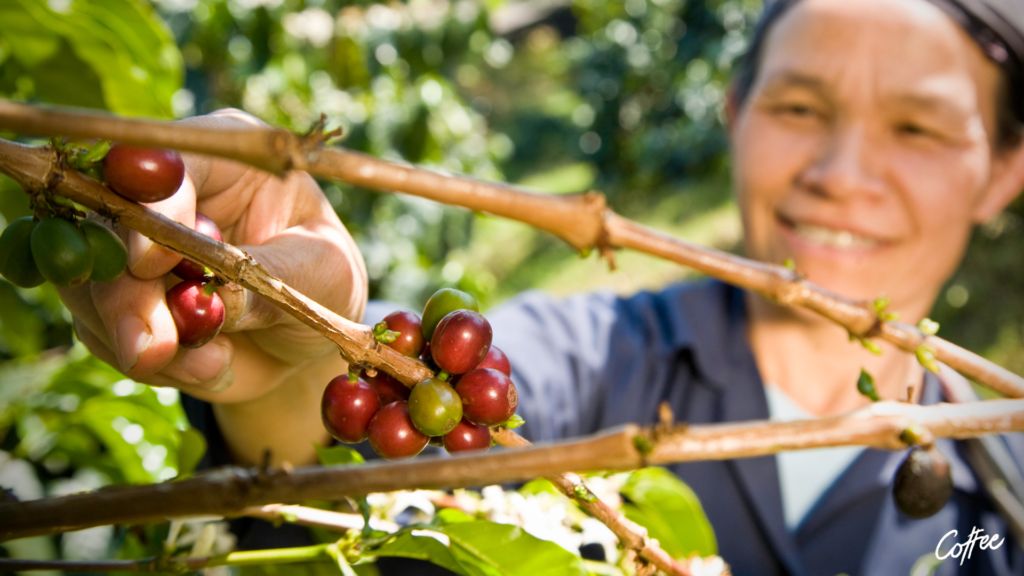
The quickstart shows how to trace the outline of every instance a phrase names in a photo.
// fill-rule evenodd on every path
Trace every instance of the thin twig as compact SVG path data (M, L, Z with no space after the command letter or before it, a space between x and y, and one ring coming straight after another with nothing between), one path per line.
M67 572L107 572L118 571L141 572L166 572L189 571L220 566L242 566L312 562L330 560L327 550L329 544L303 547L249 551L238 551L225 554L198 558L176 557L166 558L154 557L131 560L80 561L56 560L28 560L0 558L0 571L20 571L59 570Z
M340 149L323 147L318 139L268 127L225 130L147 120L121 118L100 113L75 111L64 108L31 106L0 100L0 127L26 134L95 137L142 145L161 146L238 160L276 173L295 168L372 189L401 192L517 220L556 235L578 250L595 248L608 257L614 248L630 248L664 258L759 293L782 304L810 308L839 324L860 338L880 337L911 353L926 345L933 351L937 360L1008 397L1024 398L1024 379L974 353L903 323L880 320L869 302L851 300L806 281L787 268L738 257L671 237L619 216L606 207L603 196L597 193L555 196L535 194L504 185L399 164Z
M880 402L848 415L784 423L761 421L724 424L642 428L629 425L587 437L554 443L526 446L524 440L507 429L495 429L495 438L503 444L526 447L508 451L417 458L406 462L371 462L357 466L311 467L270 471L229 467L212 470L181 481L148 485L107 487L93 492L22 502L0 502L0 540L55 533L117 523L154 523L170 518L208 515L231 516L251 506L319 499L330 500L405 489L439 489L482 486L588 470L632 470L649 465L760 456L791 450L850 445L892 450L908 447L900 437L905 429L917 426L936 437L969 438L1024 430L1024 400L1001 399L969 403L921 406L897 402Z
M692 572L685 566L674 559L647 536L647 529L628 519L599 498L586 486L581 477L574 473L564 473L545 477L567 497L576 501L578 505L609 528L618 538L624 549L634 551L644 564L648 563L673 576L692 576ZM493 428L492 437L498 444L510 448L525 448L533 445L529 441L505 428Z
M232 516L243 516L257 518L273 522L285 522L298 525L337 531L360 530L365 526L363 517L359 514L343 513L296 505L274 504L246 507ZM387 532L395 532L400 529L399 525L385 520L373 518L371 522L371 528Z

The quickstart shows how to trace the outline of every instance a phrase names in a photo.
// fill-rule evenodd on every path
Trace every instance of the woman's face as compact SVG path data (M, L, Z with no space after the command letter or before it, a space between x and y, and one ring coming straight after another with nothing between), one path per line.
M891 296L895 309L918 316L926 315L940 287L957 267L974 223L992 217L1010 197L995 199L991 189L1005 171L992 148L1000 74L955 22L924 0L802 0L776 23L766 39L757 80L731 126L734 150L733 174L745 226L747 255L778 264L790 257L809 280L848 297L872 299L883 293Z

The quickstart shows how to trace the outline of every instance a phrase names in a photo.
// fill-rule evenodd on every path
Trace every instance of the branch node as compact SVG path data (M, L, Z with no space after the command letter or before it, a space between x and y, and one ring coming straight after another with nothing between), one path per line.
M668 401L662 401L658 407L658 412L659 422L658 427L661 429L668 429L672 427L674 420L674 414Z
M916 423L913 423L902 430L899 437L901 441L909 447L916 446L929 447L933 445L935 438L931 431Z

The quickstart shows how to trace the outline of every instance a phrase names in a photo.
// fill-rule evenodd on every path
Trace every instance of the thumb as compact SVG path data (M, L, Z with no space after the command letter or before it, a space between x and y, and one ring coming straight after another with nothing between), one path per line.
M240 246L274 276L321 305L354 321L361 319L365 303L367 286L360 255L344 228L314 221L283 231L259 246ZM228 317L238 318L222 328L224 332L246 331L253 342L275 357L294 362L300 362L333 351L334 345L309 327L287 314L267 300L247 290L232 291L230 284L218 292L225 301Z

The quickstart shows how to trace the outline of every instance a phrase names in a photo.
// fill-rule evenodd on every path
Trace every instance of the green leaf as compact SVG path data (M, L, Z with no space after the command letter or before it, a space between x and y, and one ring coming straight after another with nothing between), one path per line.
M404 533L380 548L372 552L372 556L399 557L410 558L427 561L461 575L468 576L468 574L449 549L437 539L426 536L414 536L408 533Z
M874 379L867 371L862 368L857 381L857 389L859 393L871 399L872 401L877 402L881 400L876 390Z
M388 344L395 342L401 335L401 332L389 330L386 322L382 321L374 325L373 332L375 339L381 343Z
M438 525L442 525L474 521L474 518L461 510L453 508L443 508L436 513L434 523Z
M631 474L621 492L633 503L624 505L623 510L627 518L647 528L651 537L656 538L664 549L675 558L687 557L695 552L702 556L715 555L717 551L715 534L696 495L687 485L666 469L658 467L652 467L639 470Z
M343 445L338 445L327 447L314 443L314 444L320 463L325 466L336 465L361 464L365 462L364 458L356 451Z
M536 538L519 527L486 521L472 521L441 526L438 530L449 536L451 552L470 576L586 576L586 570L580 558L553 543Z
M12 47L13 56L20 66L20 73L32 88L19 96L25 98L41 98L49 102L107 108L118 113L130 115L171 116L170 98L182 84L182 61L171 33L149 5L139 0L91 0L87 2L47 3L36 0L10 0L0 8L0 39Z
M537 495L543 493L547 493L564 496L549 480L542 478L537 478L522 486L519 490L519 492L533 495Z
M177 466L179 478L192 474L206 452L207 444L205 437L195 428L190 427L178 432L179 438L177 457Z
M106 140L98 142L83 155L81 161L86 165L102 161L109 151L111 146L111 142Z

